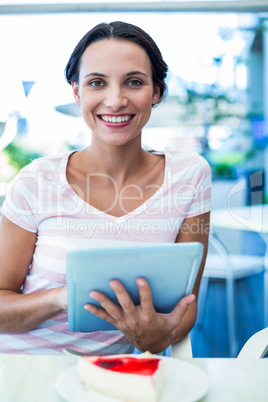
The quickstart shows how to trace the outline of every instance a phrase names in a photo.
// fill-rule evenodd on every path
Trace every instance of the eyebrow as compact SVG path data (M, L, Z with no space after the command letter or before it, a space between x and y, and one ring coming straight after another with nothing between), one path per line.
M103 78L108 77L104 74L96 72L92 72L92 73L87 74L83 77L86 78L92 76L105 77Z
M141 75L147 77L149 76L147 74L140 71L132 71L128 73L127 72L126 76L137 75Z
M149 76L147 74L140 71L132 71L125 74L126 78L127 77L134 75L141 75L147 77ZM94 72L87 74L83 77L86 78L92 76L96 76L100 77L107 78L108 76L102 73Z

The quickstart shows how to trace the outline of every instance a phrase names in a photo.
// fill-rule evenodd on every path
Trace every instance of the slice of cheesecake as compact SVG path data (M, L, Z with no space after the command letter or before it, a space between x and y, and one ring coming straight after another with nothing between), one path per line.
M86 388L91 388L99 392L119 399L125 401L150 402L156 402L160 400L165 380L163 362L160 358L151 355L149 352L139 355L111 355L103 357L95 357L88 356L79 358L78 365L78 369L81 380Z

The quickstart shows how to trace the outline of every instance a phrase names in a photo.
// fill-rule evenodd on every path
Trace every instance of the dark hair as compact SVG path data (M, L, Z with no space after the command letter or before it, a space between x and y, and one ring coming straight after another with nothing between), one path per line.
M79 71L81 59L82 56L87 47L94 42L106 39L113 38L130 41L139 45L145 50L150 60L152 68L152 74L153 82L160 87L160 97L158 103L162 100L166 92L167 88L165 81L164 81L167 75L168 67L164 60L158 47L152 38L144 31L140 28L134 25L119 21L114 21L116 22L98 24L87 33L83 37L76 46L65 68L65 76L68 83L74 82L78 83L79 79Z

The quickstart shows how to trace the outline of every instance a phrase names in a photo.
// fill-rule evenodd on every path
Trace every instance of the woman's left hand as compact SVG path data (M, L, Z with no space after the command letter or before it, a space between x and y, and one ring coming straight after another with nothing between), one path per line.
M139 290L140 303L137 307L135 305L124 287L118 280L111 280L110 285L117 297L120 306L113 303L110 299L100 292L96 291L91 291L90 296L96 300L101 304L102 308L97 307L91 304L86 304L84 308L92 313L117 327L140 352L149 351L152 353L158 353L164 350L175 341L174 336L174 330L181 322L189 306L196 299L193 294L183 297L170 314L165 314L157 313L154 308L151 290L147 281L143 278L138 278L136 282Z

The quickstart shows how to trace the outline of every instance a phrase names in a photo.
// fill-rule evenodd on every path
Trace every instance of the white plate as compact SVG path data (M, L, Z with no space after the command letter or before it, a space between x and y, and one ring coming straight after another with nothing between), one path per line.
M184 361L167 357L163 357L165 365L165 370L167 378L160 402L169 402L173 401L188 402L198 401L200 399L207 393L209 386L208 375L201 369L194 365ZM69 402L117 402L120 400L100 394L95 391L85 389L81 382L78 374L77 365L75 365L67 369L60 374L55 383L56 389L60 396Z

